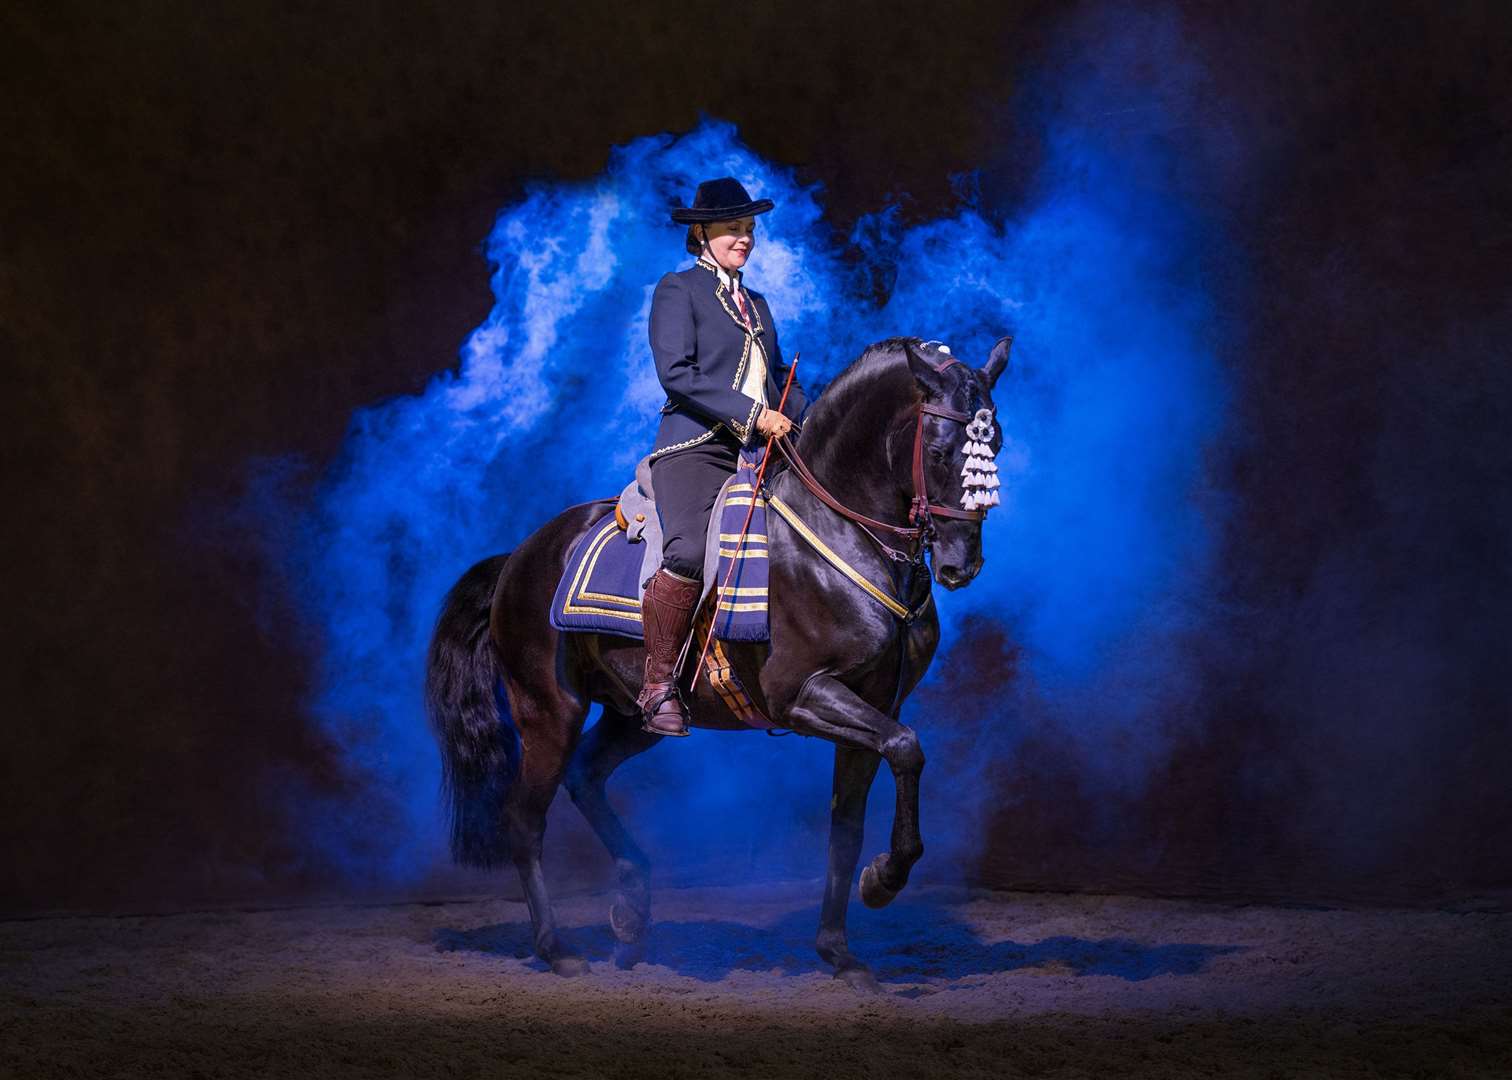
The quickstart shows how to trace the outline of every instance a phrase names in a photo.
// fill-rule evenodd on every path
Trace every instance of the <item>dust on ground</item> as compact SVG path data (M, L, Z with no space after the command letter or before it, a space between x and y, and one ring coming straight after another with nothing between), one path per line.
M862 995L832 977L813 953L819 882L658 891L649 962L623 972L612 964L607 895L560 900L559 919L594 966L586 978L559 979L530 955L528 913L521 902L490 899L144 917L46 919L0 923L0 1071L13 1077L533 1076L568 1077L1115 1077L1512 1076L1512 914L1314 910L924 887L879 913L851 906L851 945L881 979L881 994Z

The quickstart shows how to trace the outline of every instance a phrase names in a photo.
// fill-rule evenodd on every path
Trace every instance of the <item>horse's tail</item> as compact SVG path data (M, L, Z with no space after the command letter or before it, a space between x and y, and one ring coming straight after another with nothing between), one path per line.
M426 711L441 752L443 792L449 803L451 852L458 863L482 867L496 866L509 856L508 834L503 821L504 806L519 763L518 740L500 680L500 665L490 634L490 609L494 591L508 555L495 555L476 564L459 579L446 596L430 643L427 660Z

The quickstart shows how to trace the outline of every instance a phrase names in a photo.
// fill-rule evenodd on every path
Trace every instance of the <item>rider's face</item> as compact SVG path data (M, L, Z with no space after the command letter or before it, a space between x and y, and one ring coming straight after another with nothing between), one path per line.
M745 265L755 245L755 217L748 216L742 218L703 225L704 236L708 243L708 252L711 258L728 271L737 271Z

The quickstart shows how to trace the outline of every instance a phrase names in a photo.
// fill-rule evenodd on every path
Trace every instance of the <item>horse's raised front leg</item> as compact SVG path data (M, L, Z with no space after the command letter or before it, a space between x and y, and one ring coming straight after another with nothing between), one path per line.
M567 770L566 785L570 795L615 861L619 893L610 913L611 926L618 942L615 953L616 965L626 969L644 958L644 937L650 921L649 861L607 799L605 784L610 774L625 761L659 743L662 737L642 731L640 717L619 713L606 707L599 721L582 740Z
M820 957L835 968L835 975L860 990L877 990L876 980L869 969L849 951L845 923L851 888L862 843L867 797L881 760L877 753L838 745L835 751L831 826L827 877L816 947Z
M861 875L860 893L864 903L872 907L886 906L906 884L912 867L924 853L918 818L919 778L926 760L914 731L871 706L833 676L817 675L806 683L789 713L794 729L821 736L843 747L868 750L881 755L891 768L896 786L896 804L889 851L877 855Z

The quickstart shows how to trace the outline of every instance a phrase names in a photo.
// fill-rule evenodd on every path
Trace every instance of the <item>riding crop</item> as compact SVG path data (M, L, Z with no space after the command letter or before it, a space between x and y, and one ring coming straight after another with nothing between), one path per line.
M735 547L725 579L716 596L716 607L711 618L707 634L689 685L689 695L693 692L714 634L714 628L726 593L742 552L754 511L755 502L761 490L766 468L771 457L775 435L769 435L761 463L758 469L750 502L738 542ZM784 406L795 375L800 354L795 354L789 369L777 410L780 415Z

